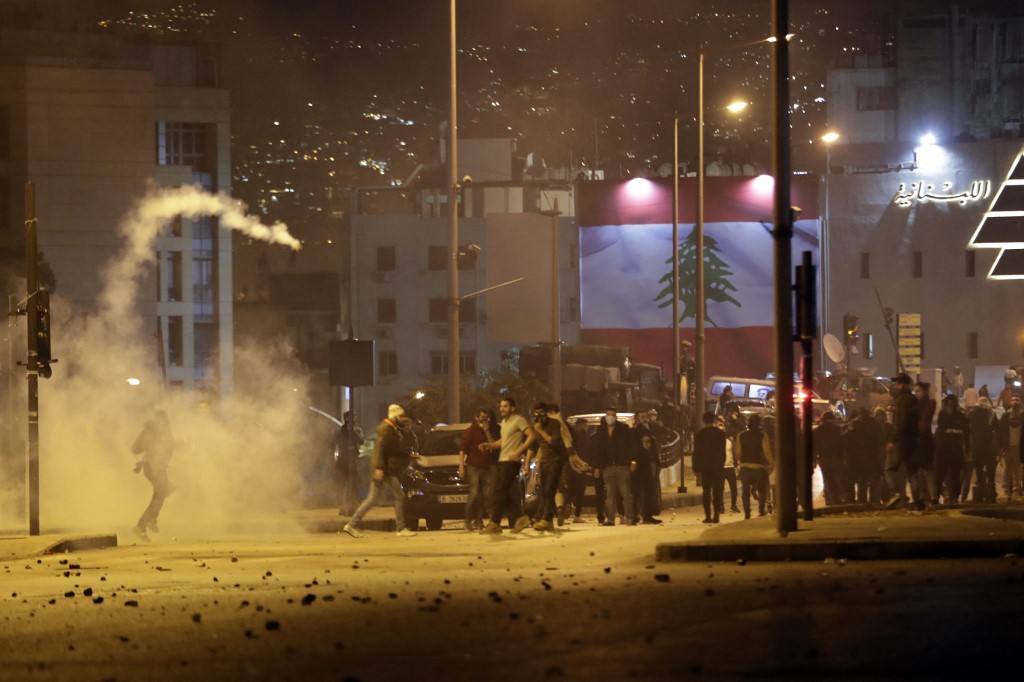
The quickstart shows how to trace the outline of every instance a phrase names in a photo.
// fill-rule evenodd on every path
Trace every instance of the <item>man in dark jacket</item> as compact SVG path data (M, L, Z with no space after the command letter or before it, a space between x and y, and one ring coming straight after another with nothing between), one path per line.
M601 525L612 526L621 503L622 522L633 526L636 522L629 518L633 505L630 483L630 474L638 468L635 456L635 444L628 426L617 419L617 411L613 408L607 408L604 420L592 437L593 445L592 455L595 478L603 477L606 491L605 510L605 520Z
M357 480L357 467L359 455L359 448L365 443L361 430L353 424L353 412L349 410L344 413L342 426L336 430L332 437L331 446L337 494L339 505L339 515L348 515L353 513L357 500L356 484Z
M995 424L992 408L987 398L968 411L968 420L971 433L971 457L977 486L974 501L984 503L992 503L996 502L995 487L995 474L997 446Z
M704 523L719 523L719 511L723 506L724 478L724 468L726 457L726 439L724 431L716 425L717 418L713 412L707 410L702 417L703 427L694 435L694 449L692 463L694 472L700 475L702 487L702 500L705 513Z
M886 506L891 509L906 499L905 492L908 480L914 500L914 505L922 509L925 505L921 496L918 457L918 430L920 419L920 409L919 402L911 392L911 381L907 373L901 373L892 378L894 399L893 408L893 426L891 440L887 445L885 474L887 483L892 495Z
M847 478L843 448L843 434L832 412L827 412L821 416L821 423L814 433L813 438L813 443L817 461L821 468L824 485L824 494L826 505L846 504Z
M941 411L939 412L937 430L935 436L936 441L934 475L936 492L943 494L947 505L958 506L961 489L963 466L970 449L970 431L967 419L960 407L957 395L949 394L943 398Z
M636 470L631 475L631 489L635 509L631 512L633 521L638 522L642 519L645 524L658 524L662 522L654 517L659 511L657 480L659 464L658 447L652 426L649 412L637 411L634 416L635 421L632 431L635 441L635 458L637 462Z
M882 471L881 458L884 454L884 433L881 424L872 418L867 408L862 407L858 409L849 429L843 436L843 449L845 454L848 479L847 487L848 501L863 504L870 502L877 503L881 501L879 487Z
M160 409L149 422L147 421L142 432L138 436L131 447L132 453L142 456L133 469L136 473L142 471L153 487L151 501L139 519L135 528L136 535L144 541L149 542L147 531L159 532L157 520L165 500L175 489L168 476L168 468L175 444L167 413Z
M353 516L343 529L349 535L356 538L366 537L357 529L365 514L374 506L378 496L386 486L393 495L397 535L401 537L410 537L417 534L413 530L406 528L404 513L404 494L399 478L408 463L408 458L418 456L403 450L403 436L402 419L405 415L404 409L395 403L388 407L388 417L377 426L376 441L371 465L372 481L368 496L360 505Z

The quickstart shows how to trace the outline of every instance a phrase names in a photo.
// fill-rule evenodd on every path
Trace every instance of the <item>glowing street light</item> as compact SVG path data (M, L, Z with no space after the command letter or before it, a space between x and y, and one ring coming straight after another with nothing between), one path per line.
M746 109L749 103L744 101L735 101L726 106L727 110L733 113L737 113Z
M132 386L138 386L141 384L141 380L137 378L133 377L131 377L127 379L127 383Z
M829 131L824 134L820 137L821 141L827 144L831 144L836 141L840 138L840 133L833 131Z

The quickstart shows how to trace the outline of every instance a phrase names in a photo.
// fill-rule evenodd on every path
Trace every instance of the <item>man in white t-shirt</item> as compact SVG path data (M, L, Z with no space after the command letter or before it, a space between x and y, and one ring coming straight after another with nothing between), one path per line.
M507 512L510 517L517 518L512 533L518 533L530 524L529 517L524 514L522 504L522 495L518 480L524 454L537 437L529 423L524 417L516 413L515 402L511 397L500 400L500 439L480 445L481 448L498 449L500 453L491 481L492 485L491 496L492 506L490 522L481 530L481 534L501 534L500 521Z

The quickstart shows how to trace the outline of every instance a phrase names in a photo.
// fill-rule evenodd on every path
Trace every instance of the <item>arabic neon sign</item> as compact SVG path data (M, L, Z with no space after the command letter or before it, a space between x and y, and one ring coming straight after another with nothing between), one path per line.
M986 199L991 195L991 180L976 180L971 183L970 188L961 192L951 192L953 182L942 182L937 192L935 185L924 181L914 182L909 185L909 190L906 183L900 183L893 201L896 205L905 208L917 203L935 202L940 203L950 203L955 202L963 206L970 202Z

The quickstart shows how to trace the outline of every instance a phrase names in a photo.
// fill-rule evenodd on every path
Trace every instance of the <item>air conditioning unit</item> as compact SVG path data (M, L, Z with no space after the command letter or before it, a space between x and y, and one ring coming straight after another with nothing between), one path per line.
M392 278L393 274L391 271L374 271L372 278L375 283L388 283L392 282Z

